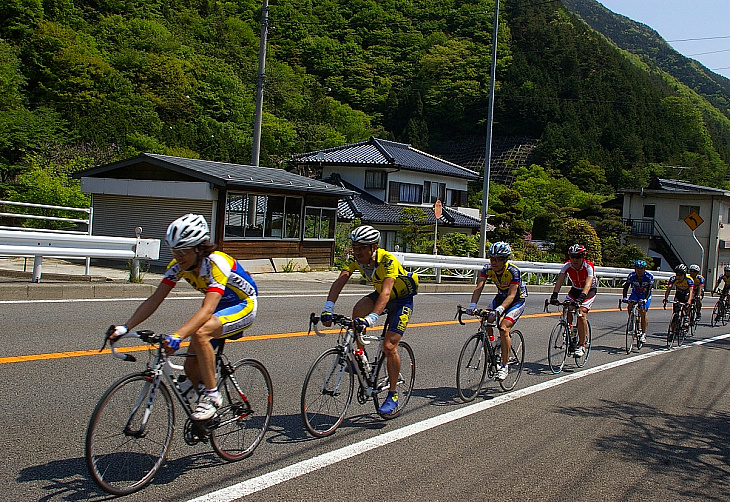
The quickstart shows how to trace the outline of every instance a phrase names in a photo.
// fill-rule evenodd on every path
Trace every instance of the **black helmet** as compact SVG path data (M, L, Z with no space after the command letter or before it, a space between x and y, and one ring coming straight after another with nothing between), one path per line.
M686 275L687 271L687 266L683 264L679 264L674 268L674 272L677 274Z

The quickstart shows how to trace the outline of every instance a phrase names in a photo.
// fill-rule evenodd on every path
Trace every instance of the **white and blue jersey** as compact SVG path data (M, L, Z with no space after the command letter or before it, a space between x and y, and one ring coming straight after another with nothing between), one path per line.
M652 274L646 270L640 278L637 273L634 271L627 276L626 284L631 285L631 292L629 300L635 302L641 299L646 299L645 308L649 309L654 279Z

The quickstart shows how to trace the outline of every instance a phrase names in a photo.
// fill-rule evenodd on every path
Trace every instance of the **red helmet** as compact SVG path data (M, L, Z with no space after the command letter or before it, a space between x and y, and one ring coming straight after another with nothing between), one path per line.
M570 247L568 251L570 256L571 255L580 255L585 256L587 252L587 251L586 247L580 244L575 244Z

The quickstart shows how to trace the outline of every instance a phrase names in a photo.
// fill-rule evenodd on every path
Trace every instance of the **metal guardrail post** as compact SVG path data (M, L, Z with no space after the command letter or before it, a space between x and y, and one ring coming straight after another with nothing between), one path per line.
M35 256L34 259L33 271L33 275L32 282L36 283L40 282L43 256Z

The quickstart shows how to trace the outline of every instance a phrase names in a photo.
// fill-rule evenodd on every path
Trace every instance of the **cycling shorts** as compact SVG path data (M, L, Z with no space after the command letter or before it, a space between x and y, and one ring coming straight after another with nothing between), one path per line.
M402 298L389 300L386 307L390 321L387 329L402 336L408 324L413 311L413 295ZM375 304L380 294L376 291L367 295Z
M221 337L211 340L212 347L217 348L220 344L220 340L235 340L241 338L243 332L251 326L256 316L257 310L257 297L250 297L247 301L231 306L221 308L213 314L218 317L222 324L223 329Z
M525 300L521 299L512 303L505 311L503 315L503 319L508 319L514 324L519 318L523 314L525 306ZM493 310L503 303L505 297L497 295L492 301L489 307L489 309Z
M584 299L580 306L585 308L589 311L595 299L597 291L597 288L591 288L588 293L585 300ZM583 291L582 289L572 287L566 296L564 301L571 301L575 302L577 298Z
M628 299L629 301L633 302L637 302L642 299L636 293L632 292ZM652 296L650 295L649 297L645 299L644 309L647 310L651 307L650 306Z

